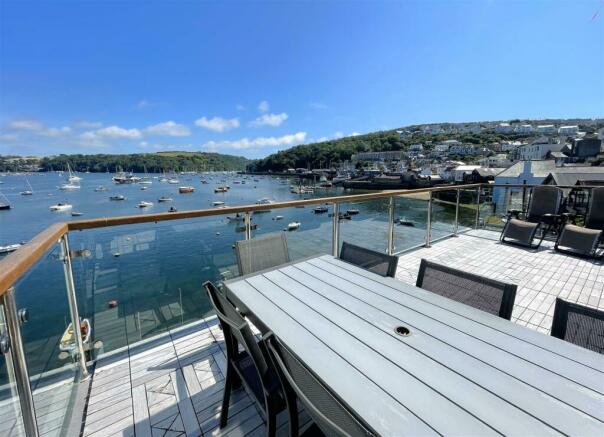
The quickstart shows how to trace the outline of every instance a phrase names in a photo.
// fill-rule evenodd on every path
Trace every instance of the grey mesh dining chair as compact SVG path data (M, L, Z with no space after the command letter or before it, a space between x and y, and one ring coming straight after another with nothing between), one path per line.
M345 242L343 242L340 253L340 259L380 275L384 276L395 277L398 261L398 257L380 253L375 251L358 246Z
M286 238L284 234L279 234L255 238L248 240L240 240L235 243L236 255L239 271L241 275L245 275L280 265L290 261Z
M600 258L604 256L604 252L598 255L598 249L604 238L604 187L598 187L592 189L589 206L585 218L585 223L583 227L570 224L565 225L556 242L554 247L557 251L569 254L589 257Z
M516 210L512 210L508 212L508 218L500 236L500 241L504 243L516 244L529 247L534 249L539 248L548 231L550 230L558 216L562 204L563 192L559 187L547 185L534 187L530 200L528 210L524 212ZM542 233L537 244L532 243L539 230Z
M298 413L296 399L299 399L308 414L322 433L312 433L318 435L352 437L377 435L340 400L335 393L331 390L285 345L272 333L268 333L264 337L270 357L281 381L284 391L288 392L288 410L290 418L290 423L297 420ZM294 437L298 436L298 431L290 429L290 436ZM305 435L311 434L307 431Z
M517 286L513 284L509 284L463 271L458 270L422 259L417 279L416 286L440 295L509 320L511 319Z
M235 307L222 293L218 288L208 281L203 284L213 308L217 315L224 335L227 359L227 368L220 420L220 429L227 425L229 406L231 391L239 387L243 384L259 406L259 410L264 413L266 421L267 436L275 436L277 424L276 419L278 413L285 410L287 406L284 392L279 381L279 377L271 364L264 344L258 344L248 324ZM239 345L243 346L243 351L239 350Z
M556 301L551 331L551 336L553 336L601 354L604 354L604 312L596 309L569 302L557 297Z

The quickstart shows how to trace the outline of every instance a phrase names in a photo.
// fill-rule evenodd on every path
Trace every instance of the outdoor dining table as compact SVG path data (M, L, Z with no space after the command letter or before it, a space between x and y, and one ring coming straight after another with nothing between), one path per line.
M245 316L263 331L270 330L298 356L302 362L358 416L378 434L388 436L442 434L447 435L604 435L604 356L391 278L382 277L329 255L324 255L280 266L273 269L230 280L225 283L227 295Z

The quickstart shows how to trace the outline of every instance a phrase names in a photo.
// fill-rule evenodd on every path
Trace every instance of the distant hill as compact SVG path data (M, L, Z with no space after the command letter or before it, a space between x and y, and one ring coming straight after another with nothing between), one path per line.
M350 159L353 154L360 152L366 152L400 150L406 150L411 144L422 143L425 147L427 142L437 143L449 139L456 139L464 143L483 145L499 141L525 139L537 135L502 134L496 133L494 128L500 121L489 121L485 122L476 122L484 128L480 133L446 133L434 135L422 132L422 128L433 125L439 125L445 127L460 126L472 123L437 123L407 126L396 129L353 136L316 143L299 145L270 155L265 158L253 161L248 164L248 171L281 171L291 168L315 168L331 166ZM545 120L511 120L512 123L549 124L577 124L581 129L592 130L604 126L604 120L566 119L549 119ZM401 136L400 132L412 132L413 135ZM430 149L429 145L425 148Z
M65 170L68 162L74 171L104 172L108 171L112 172L120 168L125 171L142 172L146 169L149 173L156 173L174 171L205 171L212 170L223 171L244 170L249 162L246 158L239 156L225 155L216 153L173 151L155 153L131 154L61 155L43 158L39 164L42 171L59 170Z

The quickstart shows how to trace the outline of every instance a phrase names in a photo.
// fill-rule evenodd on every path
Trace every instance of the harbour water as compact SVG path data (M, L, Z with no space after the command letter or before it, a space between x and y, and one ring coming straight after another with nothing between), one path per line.
M235 229L243 224L228 220L226 216L96 229L69 233L72 250L88 249L91 256L73 259L73 272L81 317L89 319L92 325L91 355L116 350L206 315L210 308L201 286L205 280L219 281L238 275L233 247L235 241L245 237ZM55 173L41 173L26 176L35 194L28 196L19 195L26 185L24 175L1 177L0 191L10 200L12 210L0 211L0 245L26 241L54 222L114 216L163 212L174 206L178 211L212 207L212 202L221 201L230 206L252 204L264 197L275 201L354 194L340 188L318 189L314 194L292 195L289 187L298 180L218 174L206 177L207 184L202 183L199 175L178 175L179 184L163 183L153 177L151 185L130 184L115 185L108 174L83 174L79 190L61 191L57 188L65 180ZM69 321L62 264L56 246L15 286L18 306L29 310L30 319L22 328L31 374L40 375L52 373L70 363L70 354L60 351L59 340ZM282 232L293 220L301 223L299 230L286 233L291 258L295 259L316 254L331 252L331 205L326 213L314 214L311 207L281 209L254 215L252 223L258 227L253 236ZM348 241L384 252L387 239L387 200L340 205L341 212L355 208L359 213L340 225L341 241ZM427 201L417 199L396 199L396 217L403 217L415 226L396 226L395 245L398 251L422 243L425 233ZM452 232L454 211L450 206L435 204L433 208L433 238ZM82 216L72 217L70 212L51 212L48 207L59 202L69 202ZM179 194L178 186L193 186L194 193ZM213 193L220 184L232 187L225 193ZM153 202L153 207L137 208L139 201ZM470 214L462 211L462 224L471 222ZM126 200L112 201L109 196L124 195ZM161 196L172 198L171 202L157 203ZM94 191L99 186L107 187L107 191Z

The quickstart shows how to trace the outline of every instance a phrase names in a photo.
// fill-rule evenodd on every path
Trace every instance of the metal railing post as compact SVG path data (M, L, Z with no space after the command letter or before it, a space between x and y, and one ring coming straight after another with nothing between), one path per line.
M339 257L339 203L335 202L333 204L333 214L332 237L332 253L334 257Z
M459 218L460 196L460 188L456 189L456 206L455 213L454 232L454 236L457 236L458 232Z
M395 204L395 200L394 196L389 197L388 221L388 229L387 252L388 255L392 255L394 251L394 222Z
M426 228L425 243L425 247L429 248L430 247L431 237L431 233L432 211L432 192L429 192L428 208L427 213L427 223Z
M0 301L3 305L5 312L7 332L10 340L10 352L12 356L13 366L17 390L19 397L20 407L26 436L38 436L38 430L33 397L29 380L28 370L21 336L19 318L14 293L14 288L11 287L4 295L0 297Z
M477 197L476 210L475 225L475 229L478 229L480 214L480 200L481 186L477 187Z
M249 212L245 212L244 215L245 236L245 240L249 240L252 238L251 231L251 217Z
M61 247L61 259L62 257L68 302L69 306L73 331L74 334L76 359L81 372L82 378L88 377L88 370L86 364L86 356L84 350L80 326L80 319L77 304L72 268L70 248L67 233L60 239Z

